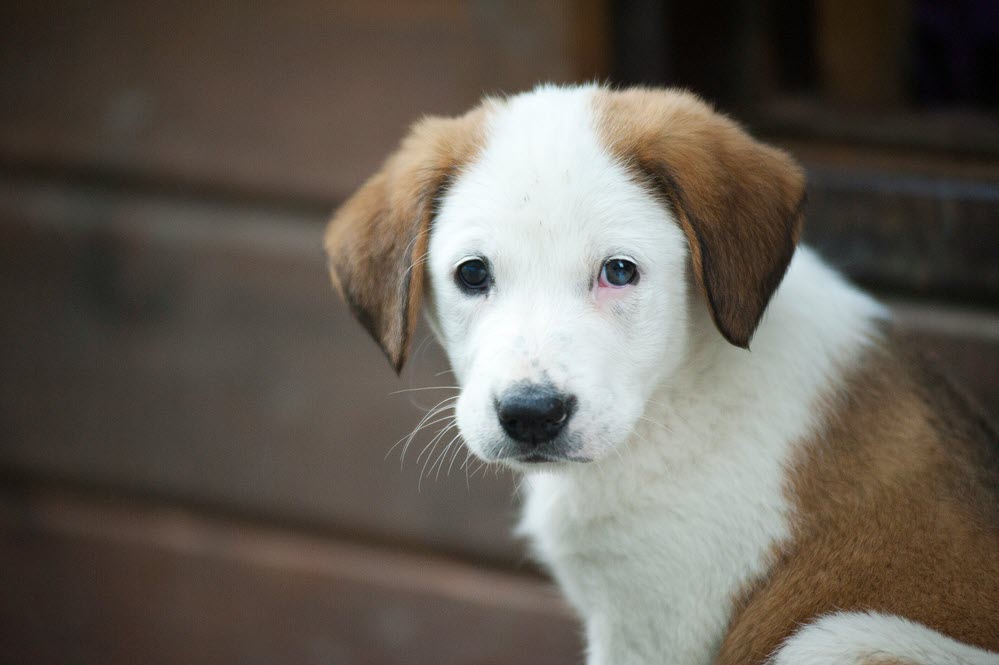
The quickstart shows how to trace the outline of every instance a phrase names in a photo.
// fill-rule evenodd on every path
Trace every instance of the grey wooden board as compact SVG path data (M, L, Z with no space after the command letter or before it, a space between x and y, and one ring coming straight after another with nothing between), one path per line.
M0 657L4 663L134 665L230 665L235 663L265 665L499 665L529 662L567 664L582 662L581 630L550 584L537 578L490 570L440 558L356 545L297 531L215 519L165 505L108 502L85 496L34 490L25 492L0 491L0 564L4 588L0 598Z

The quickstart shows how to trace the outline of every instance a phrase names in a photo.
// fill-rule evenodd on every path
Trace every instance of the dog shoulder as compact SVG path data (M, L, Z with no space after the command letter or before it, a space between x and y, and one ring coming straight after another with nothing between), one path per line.
M788 473L788 492L794 511L791 539L779 545L770 574L740 597L721 652L719 663L761 663L775 653L785 653L773 663L795 662L796 653L826 641L849 653L858 622L873 632L888 624L912 633L916 625L930 644L948 645L955 640L977 648L999 650L999 450L994 429L939 375L889 330L882 344L869 349L839 390L825 398L825 422L819 433L801 446ZM905 662L924 662L908 656L909 651L873 650ZM986 660L952 658L925 662L997 662L998 657L982 651ZM830 611L849 612L850 621L841 618L821 618ZM813 662L871 662L863 657ZM829 627L849 629L846 633L829 632ZM885 619L865 619L872 612Z

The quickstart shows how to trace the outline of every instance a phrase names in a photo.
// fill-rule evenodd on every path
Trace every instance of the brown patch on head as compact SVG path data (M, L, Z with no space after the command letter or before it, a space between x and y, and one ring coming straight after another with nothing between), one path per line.
M722 335L732 344L746 348L771 297L784 275L802 228L805 178L802 169L785 153L755 141L733 121L715 111L688 92L634 89L600 92L595 99L602 137L612 154L634 170L642 183L650 183L666 198L689 242L695 280L706 298L712 318Z
M450 179L472 160L481 146L484 120L490 101L459 118L427 118L415 124L398 149L360 189L337 210L328 226L324 241L334 285L356 316L378 343L398 373L407 357L420 311L424 281L424 268L431 222L437 202Z
M791 540L780 545L768 575L737 598L730 627L716 662L722 665L761 663L799 628L832 611L870 611L904 617L967 644L994 651L999 650L999 446L995 432L949 385L914 353L872 349L838 394L830 396L824 432L802 446L789 475L788 495L796 509Z

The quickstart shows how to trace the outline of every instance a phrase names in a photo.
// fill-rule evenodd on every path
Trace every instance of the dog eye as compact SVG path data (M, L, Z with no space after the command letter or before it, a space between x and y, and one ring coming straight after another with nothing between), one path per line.
M489 286L489 271L484 261L480 259L471 259L460 264L457 269L457 278L459 285L470 291L481 291L485 289Z
M637 279L638 275L637 266L632 262L628 260L619 258L612 258L605 263L602 269L600 277L600 282L602 286L622 287L634 283Z

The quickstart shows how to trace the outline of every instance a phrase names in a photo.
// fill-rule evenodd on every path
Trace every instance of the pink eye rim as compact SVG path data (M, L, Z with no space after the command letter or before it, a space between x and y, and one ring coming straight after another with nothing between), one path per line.
M601 268L597 284L601 287L615 289L622 289L637 283L639 279L639 272L637 266L634 261L624 257L611 257L605 261Z

